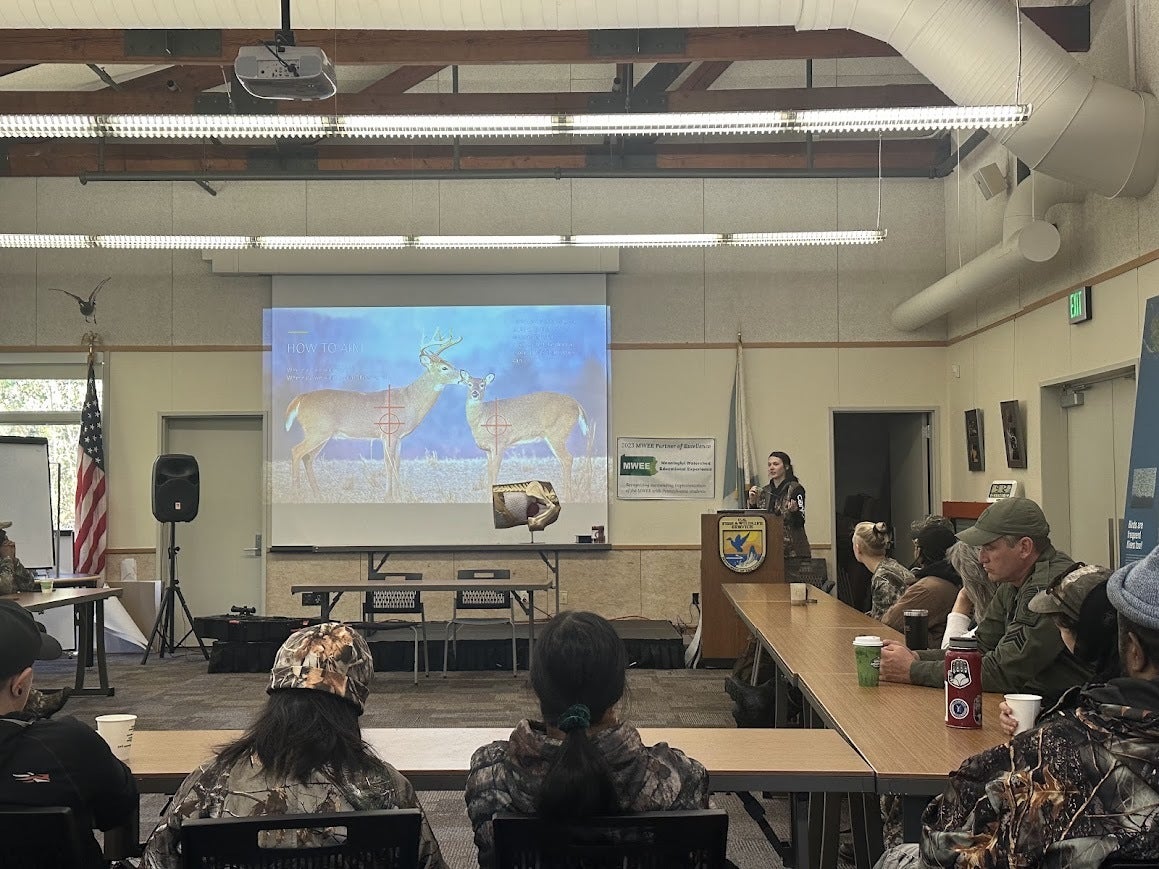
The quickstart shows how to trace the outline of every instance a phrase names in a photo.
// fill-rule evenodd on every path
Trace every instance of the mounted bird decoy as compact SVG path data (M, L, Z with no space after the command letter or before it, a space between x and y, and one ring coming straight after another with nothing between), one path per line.
M111 276L106 278L96 285L89 293L86 299L69 291L57 288L48 288L52 291L59 292L69 296L75 300L78 304L80 312L84 317L86 322L97 323L95 312L96 308L96 298L98 294L103 287L111 278Z

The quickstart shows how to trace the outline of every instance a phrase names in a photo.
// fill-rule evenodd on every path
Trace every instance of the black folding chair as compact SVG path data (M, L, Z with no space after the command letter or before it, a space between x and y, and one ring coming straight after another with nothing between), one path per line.
M589 818L572 821L554 821L508 813L496 814L493 825L497 869L722 869L726 866L727 812L717 809L655 812Z
M91 850L96 845L88 846L83 837L92 837L90 832L79 828L74 814L69 807L29 807L5 805L0 807L0 861L1 865L33 869L70 869L87 864L91 859ZM30 789L38 786L30 783Z
M417 869L422 814L418 808L342 813L276 815L242 818L189 819L181 824L180 835L184 869L339 869L344 866L365 869ZM268 846L269 831L287 831L281 839L291 846ZM292 847L299 831L311 831L309 846Z
M368 591L364 596L362 611L363 620L353 625L366 634L384 631L412 630L414 638L414 684L418 684L420 630L423 647L424 673L429 676L429 650L424 607L419 589L391 589ZM422 580L422 573L384 573L371 576L370 581L391 579ZM380 615L396 615L401 614L419 614L419 622L397 619L375 619Z
M457 641L459 628L466 625L487 625L506 624L511 626L512 674L517 676L517 661L515 603L512 591L475 588L456 591L451 618L447 625L444 647L444 660L443 677L447 676L450 646L455 645L457 663ZM510 579L510 569L462 569L456 572L458 580L490 579ZM507 617L474 618L459 616L460 611L496 611L505 609L510 613Z

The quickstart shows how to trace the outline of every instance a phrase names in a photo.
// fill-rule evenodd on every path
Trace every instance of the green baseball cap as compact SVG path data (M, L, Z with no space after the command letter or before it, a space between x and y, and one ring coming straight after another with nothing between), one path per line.
M973 526L957 534L959 540L973 546L984 546L1002 536L1029 537L1045 537L1049 535L1050 527L1039 505L1032 500L1025 498L1013 497L997 501L984 511Z

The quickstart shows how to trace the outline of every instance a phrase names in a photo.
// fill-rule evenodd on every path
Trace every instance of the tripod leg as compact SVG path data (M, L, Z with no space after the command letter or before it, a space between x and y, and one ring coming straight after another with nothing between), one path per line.
M197 642L205 659L209 660L209 654L202 640L195 630L193 617L178 586L175 591L190 627L189 633L185 636L192 634Z
M159 639L162 644L160 648L162 655L164 650L163 641L164 634L162 633L165 616L171 595L169 585L163 591L160 606L154 624L147 641L144 654L140 664L144 665L147 662L152 646L154 640Z

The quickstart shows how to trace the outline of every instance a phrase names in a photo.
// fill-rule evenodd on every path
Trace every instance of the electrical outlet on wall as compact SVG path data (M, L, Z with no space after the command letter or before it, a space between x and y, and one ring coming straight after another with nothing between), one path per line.
M560 590L559 595L560 605L563 606L568 604L568 592L565 590Z

